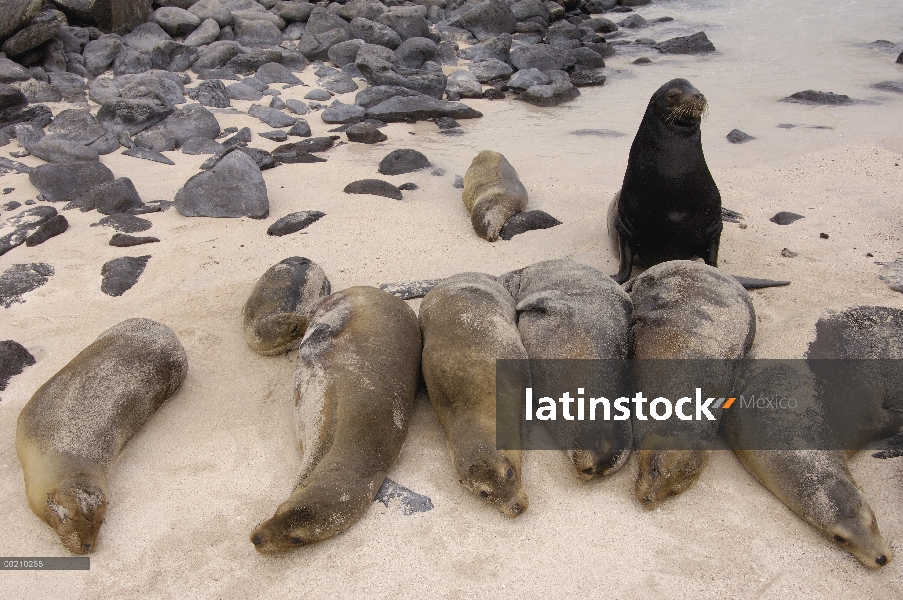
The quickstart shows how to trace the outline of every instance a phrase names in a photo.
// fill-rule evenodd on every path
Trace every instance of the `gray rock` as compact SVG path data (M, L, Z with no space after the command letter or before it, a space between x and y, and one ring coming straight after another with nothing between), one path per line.
M532 86L518 96L518 99L539 106L554 106L574 99L580 95L579 89L571 83L568 74L563 71L547 71L546 74L550 76L553 81L549 84Z
M72 102L82 102L86 100L86 95L87 83L85 78L76 74L75 73L48 73L49 82L61 92L64 100Z
M209 170L193 176L175 195L175 205L180 214L187 216L201 216L233 218L246 216L257 219L268 217L269 211L266 184L257 166L249 156L239 151L233 151L228 153Z
M171 36L155 22L147 22L136 27L131 31L122 37L123 44L138 50L147 52L151 51L156 44L164 40L172 40Z
M31 147L45 136L43 129L35 127L35 126L29 123L20 123L15 125L15 135L18 142L26 151L31 152ZM8 208L7 208L4 210L13 210Z
M735 144L740 144L748 142L756 139L756 138L742 131L737 129L733 129L728 133L726 137L729 142Z
M544 211L538 210L531 210L517 213L508 219L503 226L500 232L500 238L504 240L509 240L514 236L529 231L550 228L561 224L561 222Z
M479 62L492 59L504 62L508 61L510 52L512 45L512 36L506 33L495 37L491 38L462 50L457 54L461 57L475 62Z
M42 104L21 108L12 108L4 110L0 110L0 130L12 125L19 123L32 123L37 127L42 128L52 121L52 113L49 108Z
M83 145L58 135L51 134L43 137L32 145L29 150L32 155L52 163L67 163L100 160L97 152Z
M275 130L275 131L264 132L258 133L259 136L272 141L281 142L285 142L287 139L287 133L284 131Z
M56 164L52 163L39 166L29 175L30 181L41 193L46 200L53 202L73 200L93 188L101 184L114 181L114 177L109 168L97 161Z
M312 10L307 22L306 33L315 34L319 34L338 29L343 30L346 34L350 34L350 25L340 17L323 7L317 6Z
M314 89L307 93L304 98L308 100L312 100L320 102L323 101L327 101L331 99L332 95L329 91L321 89Z
M548 85L552 81L550 77L538 69L534 68L530 68L517 71L507 82L508 87L516 91L524 91L530 87L538 85Z
M248 100L253 101L260 100L263 95L261 92L244 83L236 83L225 87L226 93L230 99L237 100Z
M287 133L288 136L305 137L310 137L312 134L311 128L307 122L303 120L299 120L295 125L291 127Z
M132 74L119 76L113 79L114 84L118 86L121 97L127 99L144 99L158 102L165 105L173 105L185 103L185 98L183 94L184 87L180 80L173 73L157 70L139 74Z
M101 106L96 119L108 129L123 128L131 135L135 135L141 131L162 121L175 110L171 107L155 100L139 99L128 99L122 98Z
M304 229L326 215L320 211L311 210L293 213L279 219L270 225L267 230L267 235L281 237Z
M4 57L0 57L0 83L7 84L19 81L26 81L32 78L28 70L24 68L20 65Z
M452 21L451 25L468 30L476 39L481 41L504 34L514 34L517 20L509 5L502 0L487 0L474 6Z
M333 45L328 52L328 59L341 68L346 65L354 63L359 50L365 43L364 40L352 39Z
M511 5L511 9L517 21L525 21L533 17L538 17L547 24L549 21L549 10L547 6L539 0L521 0ZM615 3L617 0L610 0Z
M187 45L178 43L174 41L162 41L154 47L151 53L151 65L153 69L159 69L174 72L179 72L189 69L197 59L199 54L197 48Z
M807 90L795 93L781 100L787 102L816 105L848 105L856 102L848 96L843 94L838 94L831 92L824 92L812 90Z
M122 47L122 42L121 37L115 34L108 34L102 36L96 40L89 41L85 47L83 52L83 56L85 60L85 69L93 76L97 76L109 69Z
M62 101L62 94L56 87L49 83L39 80L33 79L22 82L17 82L15 87L23 96L26 101L30 103L51 102L58 102Z
M26 209L4 221L0 221L0 256L25 242L28 237L34 233L46 222L58 214L55 208L48 206L37 206L33 208Z
M399 86L371 86L359 92L355 97L355 104L366 108L370 108L390 98L398 96L421 96L422 94L410 89Z
M121 153L124 155L169 165L174 165L174 162L159 152L152 149L142 148L136 145Z
M206 108L194 103L174 112L152 130L165 130L171 132L175 138L177 147L189 139L199 137L204 137L212 140L219 136L221 129L216 117Z
M344 188L344 192L350 194L365 194L381 196L397 200L403 200L401 191L395 186L388 182L377 179L365 179L350 183Z
M288 22L298 22L307 21L312 13L315 5L305 1L283 1L279 0L272 9L273 14Z
M132 74L143 73L151 68L151 52L129 46L123 44L113 63L113 72L117 75Z
M513 71L509 64L493 59L489 59L478 63L472 63L467 67L481 83L487 83L494 80L506 78L511 75Z
M199 21L203 21L208 19L212 19L221 27L229 25L234 21L231 12L226 8L222 4L219 0L199 0L186 10L198 17Z
M394 7L388 11L377 17L376 21L388 26L396 32L400 37L402 41L415 37L421 37L432 38L433 36L429 29L429 24L425 17L425 10L419 6L412 7Z
M14 35L6 40L2 45L2 49L7 55L16 57L24 54L29 51L34 49L55 37L60 27L60 23L56 21L45 21L41 22L36 19L34 22L20 30Z
M321 113L321 117L324 122L328 124L342 124L357 123L363 120L366 111L363 107L353 104L349 105L336 101Z
M152 227L152 223L148 220L126 213L117 213L103 217L98 222L91 225L91 227L105 226L110 227L116 231L126 233L134 233L148 230Z
M218 108L225 108L230 106L231 104L226 88L222 82L217 80L211 80L202 82L198 85L194 94L194 98L202 105Z
M205 48L200 49L198 58L191 68L195 73L199 73L203 71L222 68L226 65L241 52L241 47L237 42L231 41L217 41L210 44Z
M109 296L116 297L120 296L135 285L143 272L151 255L134 257L128 256L110 260L103 265L101 271L102 280L101 291Z
M397 54L408 68L416 69L420 69L425 62L434 60L438 52L438 46L433 40L421 37L411 37L406 40L395 50Z
M423 120L440 117L450 117L456 119L466 119L483 117L481 113L462 103L439 100L425 95L407 97L395 96L367 109L366 117L382 120L387 123L406 121L406 119Z
M45 284L54 273L53 267L46 263L29 263L25 264L14 264L0 275L0 305L9 308L16 303L25 303L23 296ZM2 254L2 246L0 246L0 254Z
M568 74L570 81L574 86L579 87L597 86L605 84L606 79L605 75L599 70L591 69L577 69Z
M5 390L11 378L23 372L24 368L35 364L36 360L26 348L13 340L0 341L0 391ZM0 287L0 302L5 304L6 298L6 290Z
M134 236L122 233L115 233L109 241L109 246L120 247L129 247L151 243L160 242L160 239L152 236Z
M261 171L267 169L274 168L279 164L271 153L261 149L243 146L239 146L235 149L242 152L250 157Z
M329 149L332 148L338 136L332 137L312 137L308 139L297 142L282 145L273 150L272 154L278 161L286 163L305 162L309 160L303 155L311 153L324 152Z
M589 14L599 14L613 9L618 4L618 0L588 0L587 5L587 10Z
M235 27L236 41L247 47L266 47L278 45L282 40L282 34L280 29L274 24L264 20L252 19L241 19Z
M270 48L259 48L248 53L242 53L235 56L227 62L224 68L233 70L234 72L242 74L256 72L256 70L265 64L281 60L282 54L277 50Z
M255 77L267 84L277 83L294 84L298 84L302 82L294 74L281 64L271 62L262 65L257 69Z
M303 115L309 113L310 111L309 107L303 102L299 100L295 99L289 99L285 101L287 109L292 112L299 115Z
M785 211L781 211L776 214L768 220L779 225L790 225L796 221L804 218L804 216L791 212Z
M200 25L201 21L199 17L185 9L174 7L162 7L153 12L152 20L160 26L165 32L174 37L179 37L187 35L193 31Z
M386 478L373 500L383 503L386 507L395 506L404 515L410 515L416 513L426 512L434 508L430 498L412 491L388 478ZM407 299L422 297L425 293L415 296L405 295L389 291L395 295ZM422 281L418 282L412 282L409 286L418 284L422 286L429 282ZM389 284L382 284L379 288L388 291L384 286ZM433 286L439 283L436 279Z
M296 123L297 119L277 110L260 105L254 104L248 110L249 115L260 120L269 126L277 128L290 127Z
M36 0L3 0L0 4L0 9L2 9L3 19L0 19L0 39L5 39L29 23L39 12L44 2Z
M605 67L604 59L600 53L588 48L583 47L569 50L576 60L576 64L578 68L600 68Z
M450 96L456 96L459 98L482 98L483 93L481 84L473 72L461 70L457 70L450 74L447 79L446 93Z
M367 43L386 47L393 50L399 47L402 41L398 33L388 26L372 20L358 17L353 19L350 23L350 29L349 33L352 38L362 40Z
M139 133L134 140L134 145L140 148L159 152L175 150L178 145L178 141L175 135L170 131L152 128Z
M208 138L191 138L182 143L181 152L188 155L194 155L213 154L217 155L225 152L226 148L221 144Z
M25 242L26 246L31 247L42 244L46 241L63 233L68 230L69 224L66 218L62 215L58 214L45 222L32 234L27 237Z
M310 32L310 25L308 24L297 46L297 50L309 60L324 60L328 59L328 51L332 46L350 39L350 35L346 29L338 27L322 33L316 34Z
M352 125L345 129L345 134L350 142L369 144L379 143L388 139L386 135L379 131L373 124L366 122L361 122Z
M302 22L290 22L286 28L282 30L282 38L283 42L290 41L299 41L303 36L306 24Z
M183 42L185 46L194 47L204 46L217 40L220 33L220 26L214 19L208 18L202 22L192 33L185 37Z
M543 44L513 49L510 54L510 63L519 70L535 68L541 71L558 70L566 70L576 64L576 59L571 52Z
M358 17L372 20L377 18L384 13L387 9L382 3L375 0L352 0L337 10L337 14L344 19L350 21Z
M112 102L121 97L119 89L115 84L112 79L100 78L96 78L89 83L88 96L90 100L99 104L104 104Z
M699 32L689 36L683 36L672 38L661 43L656 46L657 51L667 54L700 54L704 53L715 52L716 48L708 39L704 32Z
M100 184L79 197L74 201L83 212L95 209L99 212L106 215L128 212L145 206L132 182L129 178L123 177L110 182Z
M411 172L423 169L431 165L427 157L418 151L411 149L400 149L392 152L381 160L378 170L379 173L385 175L397 175Z
M246 78L241 82L252 87L260 92L264 92L269 89L269 85L263 81L256 78L256 76Z

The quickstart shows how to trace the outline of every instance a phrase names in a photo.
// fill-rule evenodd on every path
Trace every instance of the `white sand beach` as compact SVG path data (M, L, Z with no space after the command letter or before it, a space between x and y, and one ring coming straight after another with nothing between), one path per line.
M570 258L615 274L618 265L608 248L605 213L624 176L629 148L650 96L664 81L684 76L706 96L710 110L702 126L703 150L726 207L743 214L742 224L724 223L719 268L731 274L793 282L789 286L750 291L758 321L753 357L800 358L826 310L865 304L903 308L903 297L879 278L884 264L903 259L903 96L869 87L878 81L903 81L903 66L893 62L903 48L903 13L898 2L662 0L636 10L647 19L670 15L674 21L627 33L661 40L704 30L719 52L701 56L665 56L646 46L623 46L607 61L605 86L584 88L577 100L542 109L516 100L465 100L485 116L461 121L463 136L442 136L433 122L389 124L380 145L346 143L323 153L324 163L283 165L263 172L270 201L269 219L186 218L173 209L144 216L162 242L122 249L107 245L113 229L91 226L101 215L64 210L70 230L36 247L19 246L0 258L0 272L18 263L46 262L56 271L46 284L0 312L0 340L18 340L37 358L0 395L0 556L67 556L56 534L29 510L14 445L16 418L34 391L104 330L129 317L145 317L168 324L188 351L189 373L181 389L127 445L110 475L111 500L89 571L2 571L0 585L9 598L581 598L903 598L903 462L857 454L850 466L898 558L873 572L805 523L755 480L728 450L717 451L695 487L648 512L633 498L636 459L605 481L579 482L563 451L525 451L523 477L531 507L517 519L507 519L459 485L442 430L422 389L406 444L389 478L431 499L434 509L410 515L376 502L358 523L332 540L277 556L261 556L248 539L252 529L289 496L301 462L292 421L291 385L296 353L266 358L249 349L241 332L241 309L258 277L286 256L305 256L322 266L336 291L351 286L440 278L468 270L499 274L548 258ZM475 235L454 180L484 148L499 151L514 165L529 194L529 209L545 210L564 224L491 244ZM144 201L170 200L207 157L167 152L175 167L115 153L100 157L116 176L130 177ZM100 268L113 257L152 255L137 284L118 298L100 292ZM385 178L375 171L383 156L400 147L424 152L433 168ZM351 181L375 177L419 186L399 200L342 192ZM270 238L265 230L275 219L300 210L321 210L327 215L298 234ZM811 106L778 101L807 88L838 93L870 102L843 106ZM249 127L256 133L273 129L245 114L251 102L233 101L233 109L213 110L222 127ZM24 173L0 176L0 187L15 187L2 201L33 199L38 192ZM309 86L284 89L281 98L301 98L317 84L310 66L298 75ZM778 211L795 211L806 218L784 227L768 221ZM731 145L724 136L736 127L757 139ZM331 130L314 111L306 116L316 136ZM254 135L252 146L270 150L279 144ZM574 135L580 129L611 130L618 135ZM868 45L879 38L895 43L895 50ZM18 160L34 167L44 162L30 156ZM639 55L652 58L650 65L632 64ZM831 127L778 128L782 123ZM20 149L14 140L0 156ZM49 104L55 113L73 105ZM336 96L351 104L354 93Z

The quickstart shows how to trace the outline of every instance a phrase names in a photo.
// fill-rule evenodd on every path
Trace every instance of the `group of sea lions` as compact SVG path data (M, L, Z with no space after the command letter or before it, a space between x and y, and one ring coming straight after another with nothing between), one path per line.
M748 293L737 281L716 269L720 230L720 196L705 164L698 135L705 99L686 80L672 80L654 94L633 145L623 187L613 203L611 231L621 263L616 277L570 260L549 260L498 276L464 272L441 281L424 296L418 316L401 298L365 285L334 292L324 271L308 258L290 257L274 265L258 280L242 310L242 327L248 345L259 354L274 355L299 348L293 386L295 427L303 460L297 486L271 517L256 527L249 538L260 553L273 553L325 540L347 529L364 515L404 444L421 373L447 442L461 484L511 518L522 514L530 504L521 479L520 409L497 404L497 384L517 389L532 386L540 393L561 377L545 359L669 359L730 361L746 357L755 337L756 316ZM170 328L146 319L130 319L106 331L37 391L19 416L16 445L31 509L55 530L71 553L93 551L108 503L107 472L129 438L179 388L188 367L184 349ZM903 408L896 373L863 382L872 395L866 407L850 417L860 435L857 447L846 450L754 450L748 438L769 434L770 423L755 411L729 412L715 422L700 421L676 434L654 421L556 421L548 426L582 480L608 476L622 468L635 448L640 459L635 495L645 508L692 487L704 467L719 426L745 467L790 508L872 569L893 559L873 514L845 464L849 454L872 441L891 436L903 427ZM807 358L903 358L903 311L882 307L858 307L820 319ZM476 228L492 239L513 211L522 209L516 173L502 156L490 152L470 180L477 192L468 204ZM695 387L701 378L722 386L734 373L690 373L684 382L662 374L651 360L639 360L631 384L644 388ZM793 432L816 445L825 424L813 390ZM792 380L800 375L764 369L746 376L763 386L808 384ZM520 367L498 382L496 366L499 359L514 359ZM605 384L625 386L627 373L599 373ZM509 443L497 436L503 422L519 434ZM635 265L653 265L624 286Z

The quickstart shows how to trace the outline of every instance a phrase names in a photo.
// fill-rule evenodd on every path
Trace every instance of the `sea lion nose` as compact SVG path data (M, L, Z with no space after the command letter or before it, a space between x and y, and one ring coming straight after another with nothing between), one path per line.
M252 538L251 540L254 545L257 546L261 544L263 540L262 539L259 535L255 534Z
M588 475L593 475L595 472L595 468L593 467L592 467L582 470L582 473Z
M882 555L877 558L876 559L875 561L878 565L883 566L887 564L887 557L884 555Z
M83 543L81 548L83 552L88 552L92 549L92 544L90 543ZM883 562L879 564L884 564L884 562ZM881 558L884 559L883 555ZM886 558L885 561L886 563Z

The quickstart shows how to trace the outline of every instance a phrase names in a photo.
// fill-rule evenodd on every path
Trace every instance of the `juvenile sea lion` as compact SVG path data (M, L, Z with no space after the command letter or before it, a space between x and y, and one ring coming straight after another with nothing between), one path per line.
M474 158L464 177L463 201L471 216L473 228L479 236L491 242L498 241L501 229L509 218L525 209L528 199L527 192L519 179L516 171L502 154L485 149Z
M510 517L516 517L528 508L528 499L521 482L521 449L496 449L496 419L512 419L520 427L520 413L496 415L496 359L518 359L523 361L523 369L513 374L512 385L530 386L528 359L517 328L514 301L506 289L492 276L480 273L462 273L444 280L426 295L419 309L424 342L422 368L431 401L446 434L454 465L463 485Z
M304 335L311 313L319 300L330 293L330 283L325 273L319 265L307 258L294 256L283 260L269 268L258 280L243 308L242 314L244 335L249 346L261 355L276 355L287 351Z
M23 470L27 497L31 509L57 532L62 542L71 553L82 554L93 550L108 504L107 476L112 465L129 439L162 404L176 392L187 373L187 356L175 333L167 326L147 319L132 318L108 329L36 391L19 415L16 436L16 451Z
M691 261L670 261L652 267L634 280L630 294L634 306L631 330L631 357L640 360L634 363L634 375L637 389L652 395L652 390L665 390L663 396L675 398L668 389L683 395L698 387L727 392L732 378L732 360L743 358L752 345L755 333L755 313L749 295L736 280L712 267ZM718 420L681 421L679 437L668 431L675 426L674 421L635 420L633 424L635 445L638 450L640 467L635 489L637 499L647 508L654 508L668 496L681 494L695 483L707 461L711 444L717 431ZM687 362L685 368L675 370L676 360L661 373L657 361L641 359L682 359L691 361L710 358L705 363ZM712 408L710 412L717 418L721 409Z
M768 397L786 397L795 399L793 409L777 411L748 408L726 410L723 428L726 439L745 468L788 507L838 545L851 553L868 568L878 568L892 561L893 553L878 529L876 517L848 469L847 460L868 438L843 436L846 448L835 449L838 419L842 418L849 431L858 433L870 428L873 435L881 437L899 429L903 416L881 408L881 395L866 394L855 399L855 410L843 411L844 415L830 414L836 402L826 402L822 396L824 388L818 382L819 377L802 361L763 361L753 366L743 379L741 388Z
M557 397L565 388L573 394L581 387L599 390L620 390L626 388L626 374L614 360L605 364L606 369L594 369L591 380L584 380L584 370L569 369L567 364L545 359L627 359L629 345L628 338L632 307L629 295L601 271L570 260L551 260L534 264L514 273L503 275L500 279L515 299L521 339L531 361L531 377L535 397ZM610 475L622 467L629 457L633 441L631 420L619 421L562 420L546 421L547 427L568 455L580 477L585 480ZM576 377L573 386L560 387Z
M722 227L720 194L707 166L701 145L700 122L708 106L705 97L685 79L674 79L661 86L651 97L631 148L622 187L611 203L609 210L608 230L613 252L621 261L615 280L623 284L630 276L634 259L646 266L670 260L702 257L708 265L716 266Z
M398 456L405 440L416 393L421 353L421 337L416 315L404 301L374 287L353 287L326 297L317 305L300 346L294 381L295 426L301 448L304 454L299 482L286 501L278 507L273 517L259 525L250 536L258 552L270 554L325 540L342 532L359 520L369 507Z

